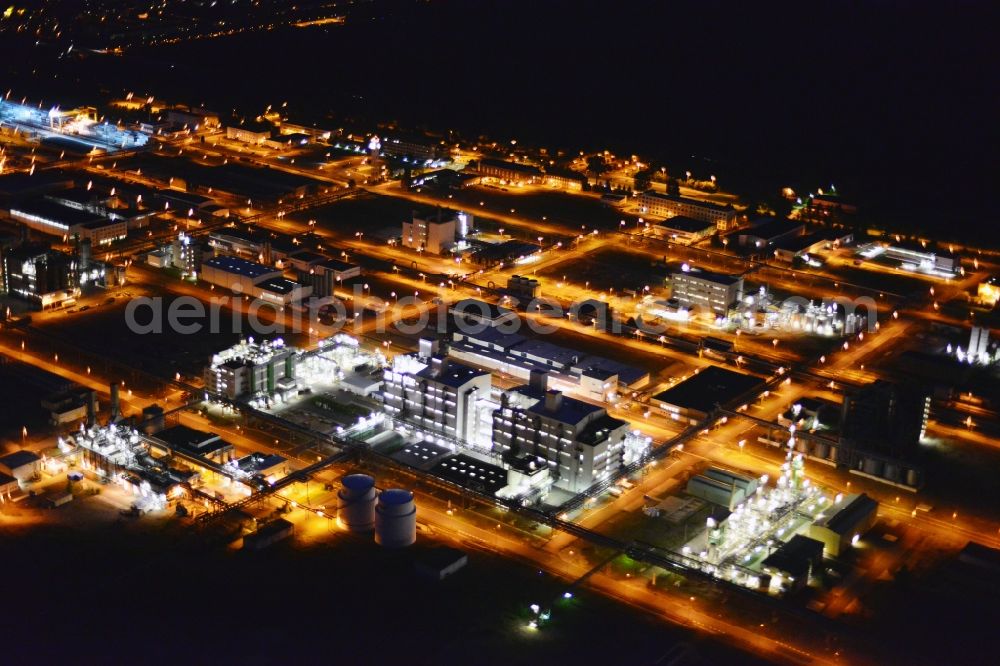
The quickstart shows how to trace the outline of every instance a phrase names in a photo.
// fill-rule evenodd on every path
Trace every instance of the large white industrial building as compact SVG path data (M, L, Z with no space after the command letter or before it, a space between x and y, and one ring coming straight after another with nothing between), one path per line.
M483 443L484 434L488 443L491 411L495 405L490 399L491 376L488 371L477 369L444 356L443 355L396 355L392 367L385 371L383 394L385 411L389 416L410 422L428 431L474 445Z
M234 400L264 394L269 395L293 389L296 385L297 350L285 346L281 339L259 343L250 338L215 355L205 372L205 386L208 391Z
M546 375L539 373L531 384L507 392L500 408L493 414L493 449L509 457L543 461L548 464L556 486L574 492L584 491L594 483L608 478L623 465L626 456L625 441L629 428L627 422L611 417L603 407L565 396L561 392L547 389Z

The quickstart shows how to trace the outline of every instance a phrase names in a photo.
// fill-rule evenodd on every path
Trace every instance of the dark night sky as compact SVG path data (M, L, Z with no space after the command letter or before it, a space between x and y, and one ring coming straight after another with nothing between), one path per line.
M834 182L845 196L859 201L871 220L968 236L999 217L988 200L995 189L1000 51L993 34L1000 17L996 3L960 0L946 4L922 0L773 3L709 0L702 2L557 2L542 0L447 0L424 3L400 0L375 2L371 20L356 14L347 26L304 30L298 29L185 44L76 65L85 91L94 86L206 101L223 109L257 112L268 102L289 100L291 109L327 110L442 129L453 126L474 137L478 132L572 150L604 147L651 156L675 169L717 174L723 184L741 191L772 191L785 184L808 190Z

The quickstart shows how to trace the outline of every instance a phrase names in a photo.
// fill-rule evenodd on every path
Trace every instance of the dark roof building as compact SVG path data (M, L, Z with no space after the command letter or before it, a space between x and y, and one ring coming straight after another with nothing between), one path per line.
M760 378L714 366L709 366L688 379L652 397L651 402L659 407L676 419L685 419L696 421L703 419L718 406L727 405L739 399L745 399L751 392L764 386L765 381Z

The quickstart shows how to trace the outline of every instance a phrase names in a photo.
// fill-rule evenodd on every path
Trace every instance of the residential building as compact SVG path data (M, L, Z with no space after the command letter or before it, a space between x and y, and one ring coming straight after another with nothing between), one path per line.
M228 139L256 145L260 145L270 138L273 131L273 126L269 123L261 121L253 121L236 126L228 126L226 129L226 138Z
M488 158L484 158L469 164L486 179L497 180L506 183L516 184L529 183L534 184L542 181L543 173L541 169L535 166L531 165Z

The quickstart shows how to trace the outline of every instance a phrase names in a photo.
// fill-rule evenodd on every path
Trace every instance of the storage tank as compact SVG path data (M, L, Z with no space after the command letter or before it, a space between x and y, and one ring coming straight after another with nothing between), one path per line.
M375 508L375 541L382 546L392 548L406 547L414 543L416 539L416 509L412 493L402 489L389 489L379 493L378 502Z
M818 458L823 459L827 459L829 452L829 447L827 443L819 441L815 441L813 444L813 455Z
M370 476L362 474L352 474L344 477L341 481L342 487L338 494L338 509L337 516L340 523L351 531L356 532L367 532L372 530L375 524L375 505L376 497L375 480Z
M865 458L863 464L862 468L864 472L875 476L879 476L882 474L883 466L883 461L873 458Z

